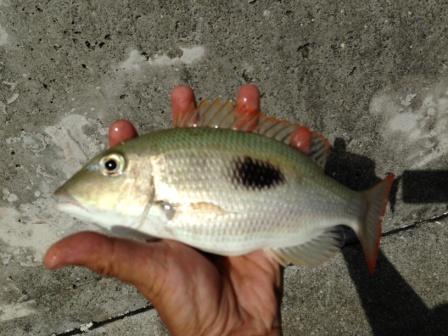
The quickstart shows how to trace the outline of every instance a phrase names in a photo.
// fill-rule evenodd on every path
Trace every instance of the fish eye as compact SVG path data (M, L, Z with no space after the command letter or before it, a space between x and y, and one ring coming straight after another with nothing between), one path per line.
M110 172L114 172L116 169L118 165L117 161L115 159L111 158L112 159L107 160L104 165L106 170Z
M103 175L110 176L116 176L122 174L124 170L125 166L125 158L120 154L116 153L112 153L105 156L100 160L100 167L103 174Z

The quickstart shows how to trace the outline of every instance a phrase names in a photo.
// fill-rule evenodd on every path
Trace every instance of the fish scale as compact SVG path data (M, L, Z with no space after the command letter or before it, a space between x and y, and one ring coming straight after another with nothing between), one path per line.
M291 148L262 136L253 134L248 139L245 133L228 130L192 129L179 129L153 134L154 139L148 140L156 150L151 155L161 158L155 161L163 165L156 168L155 199L166 200L179 208L186 204L204 202L219 206L225 213L188 216L180 216L168 222L169 228L176 234L172 237L207 250L217 249L221 252L240 254L252 249L256 246L262 246L273 241L273 236L277 235L278 246L296 232L299 226L307 227L311 225L311 218L319 218L320 207L314 208L310 204L321 204L325 197L327 205L325 211L330 203L327 188L318 192L318 184L303 177L308 174L317 175L313 170L318 168L308 158ZM285 177L285 183L268 188L247 188L232 177L235 173L235 163L249 155L253 158L280 167ZM235 251L234 242L236 236L240 248ZM144 227L151 231L151 221ZM225 241L229 246L218 246ZM329 178L320 172L321 178ZM175 191L168 187L175 185ZM340 208L339 196L337 200ZM177 142L173 143L175 137Z

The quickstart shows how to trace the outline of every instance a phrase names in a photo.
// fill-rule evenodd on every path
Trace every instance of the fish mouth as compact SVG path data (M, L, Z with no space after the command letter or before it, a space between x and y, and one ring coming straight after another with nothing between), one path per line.
M59 208L64 208L68 206L71 207L75 207L80 208L86 210L80 202L78 201L71 195L62 187L58 188L54 193L54 197L56 198L58 205Z

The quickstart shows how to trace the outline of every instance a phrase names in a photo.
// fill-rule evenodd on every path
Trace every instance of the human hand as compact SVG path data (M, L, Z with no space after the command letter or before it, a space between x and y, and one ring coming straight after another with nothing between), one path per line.
M202 253L184 244L169 240L147 243L142 243L91 232L81 232L65 238L55 244L48 250L44 260L45 266L51 270L71 265L76 265L86 267L102 275L115 277L136 287L154 305L172 335L277 335L281 334L279 308L281 290L282 270L278 263L265 255L262 250L244 256L232 257L221 257ZM178 86L172 92L172 111L174 124L184 116L194 110L196 106L193 90L185 86ZM253 116L260 113L259 92L253 84L241 87L237 96L236 112L243 116ZM113 146L137 136L137 132L130 122L121 120L112 124L109 130L109 145ZM292 139L292 145L302 150L302 145L307 140L301 128Z

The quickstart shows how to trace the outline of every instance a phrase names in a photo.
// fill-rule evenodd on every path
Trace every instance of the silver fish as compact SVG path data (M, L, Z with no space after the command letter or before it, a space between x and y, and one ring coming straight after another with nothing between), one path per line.
M309 156L286 144L297 127L265 116L258 119L255 130L245 131L231 129L236 122L233 103L217 101L212 103L204 101L191 117L180 123L182 127L152 132L102 152L89 162L57 191L60 209L81 218L92 221L107 229L115 230L125 228L159 238L174 239L205 251L226 256L240 255L262 249L282 264L317 265L338 252L341 242L336 228L342 224L354 230L362 245L370 271L374 270L379 246L382 222L390 190L394 178L392 174L367 192L357 192L349 189L325 174L323 169L330 145L317 133L312 133Z

